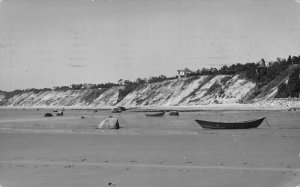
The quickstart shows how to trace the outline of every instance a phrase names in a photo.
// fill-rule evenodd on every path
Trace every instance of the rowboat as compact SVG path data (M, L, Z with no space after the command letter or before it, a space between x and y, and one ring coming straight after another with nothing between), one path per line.
M164 115L166 113L164 112L158 112L154 113L145 113L146 116L151 117L160 117Z
M246 121L236 122L216 122L200 120L195 120L202 128L209 129L242 129L257 128L266 118L266 117L258 119Z

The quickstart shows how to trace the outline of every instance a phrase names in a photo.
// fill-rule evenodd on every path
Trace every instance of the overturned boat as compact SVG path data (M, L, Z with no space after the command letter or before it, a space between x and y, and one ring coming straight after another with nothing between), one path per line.
M266 121L266 117L262 118L253 120L237 122L216 122L200 120L195 120L202 128L209 129L242 129L257 128L265 119Z

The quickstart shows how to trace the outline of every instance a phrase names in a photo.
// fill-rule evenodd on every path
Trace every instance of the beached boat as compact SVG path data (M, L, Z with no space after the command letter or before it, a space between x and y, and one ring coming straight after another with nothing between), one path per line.
M215 122L200 120L195 120L200 126L206 129L243 129L256 128L266 119L265 117L259 119L247 121L235 122Z
M164 112L157 112L153 113L145 113L146 116L151 117L160 117L164 115L166 113Z

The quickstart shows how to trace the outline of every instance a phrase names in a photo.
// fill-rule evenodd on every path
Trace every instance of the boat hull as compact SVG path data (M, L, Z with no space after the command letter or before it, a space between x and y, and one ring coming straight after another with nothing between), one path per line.
M158 112L156 113L146 113L144 114L148 117L159 117L164 116L165 112Z
M209 129L245 129L256 128L263 122L265 118L262 118L258 119L249 121L237 122L231 122L227 123L221 122L215 122L200 120L195 120L202 128Z

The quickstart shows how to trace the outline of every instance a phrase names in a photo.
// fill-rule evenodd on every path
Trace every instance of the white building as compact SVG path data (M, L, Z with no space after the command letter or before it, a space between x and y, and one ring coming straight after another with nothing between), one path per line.
M177 70L179 77L185 77L193 72L187 68L186 68L182 70Z

